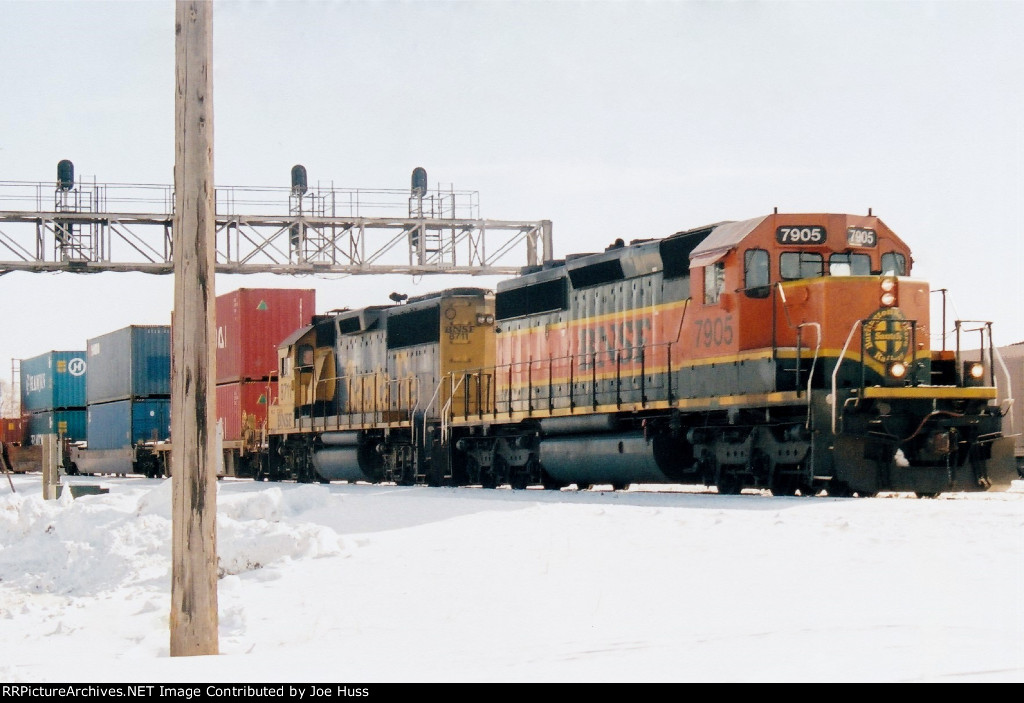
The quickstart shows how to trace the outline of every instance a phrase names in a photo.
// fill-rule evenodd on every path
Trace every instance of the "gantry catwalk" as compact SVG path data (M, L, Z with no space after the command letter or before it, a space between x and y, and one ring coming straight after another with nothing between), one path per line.
M424 169L415 169L410 190L351 189L320 184L315 188L307 187L304 167L292 168L292 187L216 187L216 270L220 273L335 274L439 274L510 275L552 259L551 223L547 220L517 221L480 219L478 192L427 187ZM173 273L173 186L89 182L74 178L71 162L60 162L56 184L0 180L0 273L19 271L135 271L160 274Z

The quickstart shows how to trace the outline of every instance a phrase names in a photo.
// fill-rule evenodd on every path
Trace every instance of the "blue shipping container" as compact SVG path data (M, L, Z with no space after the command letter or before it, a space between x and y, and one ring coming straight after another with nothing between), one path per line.
M52 351L30 359L21 360L20 369L21 407L23 412L35 412L66 408L84 408L86 404L87 364L85 351Z
M45 434L55 434L73 441L82 441L86 439L86 410L82 409L75 410L57 410L26 414L23 418L27 427L26 432L29 438L29 443L38 445L42 443L41 436Z
M92 450L104 450L130 448L139 442L162 440L167 440L170 435L171 412L169 399L143 399L118 401L88 406L87 434L88 448Z
M86 397L88 405L119 400L170 396L170 355L171 349L170 326L130 326L86 341L89 366Z

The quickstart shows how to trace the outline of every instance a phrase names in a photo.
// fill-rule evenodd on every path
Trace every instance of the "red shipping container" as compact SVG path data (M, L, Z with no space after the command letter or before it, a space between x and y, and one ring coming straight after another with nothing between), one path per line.
M315 312L315 289L250 289L242 288L216 297L217 352L216 356L217 384L266 379L277 374L277 345L299 328L309 325Z
M22 419L20 418L0 418L0 441L7 443L24 443L24 425Z
M244 440L250 444L259 440L266 425L269 405L277 400L277 381L251 381L217 385L216 391L217 419L223 422L223 440L228 443Z

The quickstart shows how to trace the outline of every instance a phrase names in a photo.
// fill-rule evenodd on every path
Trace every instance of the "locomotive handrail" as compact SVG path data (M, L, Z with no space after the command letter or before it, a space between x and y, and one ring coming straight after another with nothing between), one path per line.
M442 446L446 446L450 430L451 409L455 396L456 392L466 379L466 373L459 378L458 382L454 382L454 374L450 373L448 375L451 386L448 400L443 405L440 411L440 437ZM424 421L424 436L426 436L426 423L427 419L425 414Z
M549 412L562 408L574 414L580 409L581 401L588 409L595 409L605 402L620 408L627 403L636 403L643 409L649 404L647 376L653 350L663 348L665 368L655 371L663 380L668 402L674 399L673 384L672 341L644 346L621 346L609 349L592 350L582 353L507 363L486 368L492 372L496 383L493 398L489 394L486 412L496 417L500 414L510 416L520 411L530 417L542 406ZM577 380L585 379L585 398L576 389ZM626 384L624 374L635 380L639 384L632 389ZM601 381L607 381L607 388L599 389ZM504 386L497 385L498 379L504 379ZM627 391L633 395L632 399L625 398ZM599 374L599 367L610 369ZM516 387L517 380L526 386ZM558 401L564 401L568 404L562 407ZM556 373L568 375L556 377ZM557 390L564 385L565 390Z
M464 388L463 395L463 419L468 419L471 414L470 408L475 407L477 417L482 419L484 414L492 412L496 403L493 394L493 380L496 369L492 367L482 367L463 371ZM475 380L476 391L475 398L470 397L471 384L470 380ZM486 399L484 395L484 383L486 379Z
M955 325L957 347L956 352L956 368L958 372L962 367L962 360L960 356L960 335L961 331L971 332L976 331L982 332L980 352L984 363L985 345L985 331L988 335L989 366L991 382L998 395L999 386L995 370L995 362L998 361L1006 380L1008 397L1004 399L1000 405L1000 415L1009 415L1009 423L1012 434L1014 429L1012 386L1010 374L1000 351L992 342L992 325L991 321L973 320L956 320ZM966 322L980 323L984 326L962 331L962 325Z
M995 371L995 361L998 360L1007 382L1008 397L1004 399L1000 406L1000 415L1009 415L1009 422L1011 433L1014 433L1014 424L1012 388L1011 377L1001 353L992 341L992 322L980 320L955 320L954 325L956 340L955 364L956 372L960 373L962 366L960 343L960 336L962 331L972 332L977 331L982 332L980 351L984 363L985 343L985 331L988 335L989 365L991 382L998 395L999 386ZM984 326L967 330L961 329L965 322L979 323Z
M807 402L808 412L805 427L810 430L810 423L812 411L811 401L813 376L820 350L822 336L821 325L816 322L806 322L797 326L798 331L805 326L815 327L817 334L817 338L814 355L808 376L807 385ZM798 367L797 372L799 375L799 354L798 357Z
M382 412L390 409L392 394L392 388L397 386L400 406L397 410L401 411L402 391L403 385L408 389L410 402L413 396L414 386L420 382L416 375L400 378L389 378L378 371L369 372L321 378L317 380L313 396L313 410L310 415L310 430L316 430L318 419L321 431L350 427L354 424L352 418L359 415L365 423L367 414L372 416L373 421L379 421ZM329 427L327 409L320 414L315 413L315 401L322 384L326 385L331 382L345 385L350 409L343 413L336 395L331 404L334 410L335 424L333 428ZM384 406L382 404L379 392L381 383L374 382L372 407L367 410L365 380L372 377L373 379L382 378L385 389ZM351 405L353 382L359 382L361 406L358 412L352 412ZM298 424L301 430L301 417ZM341 418L346 418L344 425Z
M440 390L446 379L448 379L450 385L453 379L452 373L449 372L440 378L431 397L425 405L424 409L428 408L433 405L434 401L438 397ZM426 437L427 412L423 412L423 437ZM444 432L444 413L443 408L439 408L439 413L442 424L442 437ZM413 421L412 443L415 447L416 442L415 421ZM415 417L416 410L420 407L418 400L416 405L413 409L413 417ZM452 395L455 389L453 386Z
M680 316L680 321L678 326L676 340L675 338L674 342L679 342L688 309L689 303L692 299L691 297L687 297L683 302L683 310ZM669 342L670 345L673 342Z
M832 386L830 395L828 401L831 408L831 424L832 434L836 434L837 400L837 379L839 370L844 359L855 331L858 327L863 325L864 320L857 320L852 325L850 331L834 367L832 375Z

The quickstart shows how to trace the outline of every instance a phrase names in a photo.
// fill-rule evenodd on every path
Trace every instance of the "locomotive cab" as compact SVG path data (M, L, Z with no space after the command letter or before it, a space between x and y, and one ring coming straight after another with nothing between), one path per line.
M331 316L314 316L314 323L297 331L278 346L279 400L268 412L268 425L271 430L286 431L303 427L301 419L322 415L333 405L337 377L333 344L334 336L334 326Z
M823 388L833 369L838 351L853 352L865 361L867 373L864 379L842 376L841 385L868 384L902 385L929 381L928 335L929 293L925 283L905 279L911 264L909 248L876 217L845 215L774 215L720 226L694 250L690 261L697 314L692 322L695 348L704 355L737 355L749 359L751 352L763 351L784 362L777 365L772 391L806 389L809 375L814 374L811 384Z

